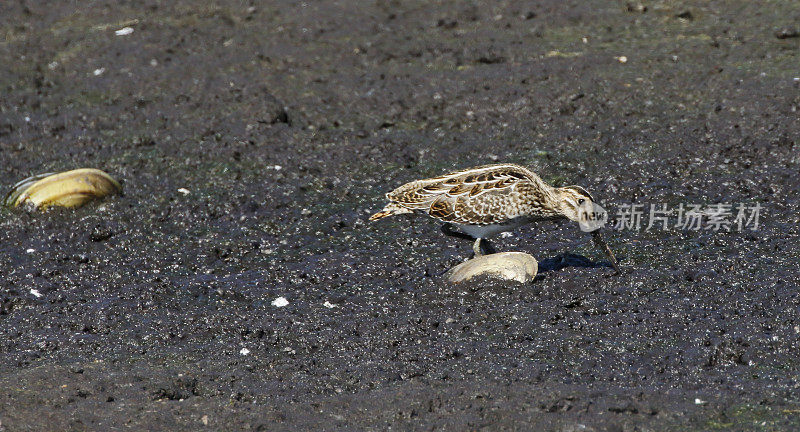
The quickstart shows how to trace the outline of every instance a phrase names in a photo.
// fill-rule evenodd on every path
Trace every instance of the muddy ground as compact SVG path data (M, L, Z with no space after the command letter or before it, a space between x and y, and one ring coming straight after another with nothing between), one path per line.
M566 1L508 2L449 1L225 2L41 2L20 0L0 4L0 188L33 174L83 167L102 168L123 182L124 195L78 209L34 213L0 210L0 430L536 430L575 431L798 430L800 423L799 193L800 9L795 1ZM400 217L367 224L366 217L383 205L383 193L406 181L497 160L527 164L552 184L586 186L612 214L626 204L760 203L759 229L728 232L677 229L611 231L610 240L626 272L613 278L586 234L570 223L541 223L494 242L497 249L530 252L542 263L542 275L528 285L481 280L451 287L440 274L470 256L471 243L442 235L432 219ZM285 308L271 305L278 296L289 300Z

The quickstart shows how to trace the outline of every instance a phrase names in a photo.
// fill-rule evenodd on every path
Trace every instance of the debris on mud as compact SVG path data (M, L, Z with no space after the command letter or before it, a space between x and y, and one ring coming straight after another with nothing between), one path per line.
M466 281L478 276L485 276L523 283L531 282L537 274L538 264L535 258L530 254L519 252L504 252L478 256L459 264L448 271L447 278L450 282L455 283Z
M27 207L39 210L43 210L54 206L72 208L79 207L93 200L101 199L107 196L121 192L121 185L109 175L101 170L85 168L55 174L50 173L33 176L18 182L6 196L5 205L9 207Z

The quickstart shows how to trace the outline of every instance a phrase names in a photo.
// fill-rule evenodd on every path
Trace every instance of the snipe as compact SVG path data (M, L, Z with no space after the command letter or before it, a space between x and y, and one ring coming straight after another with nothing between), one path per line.
M457 236L459 231L475 239L472 251L481 256L484 240L501 232L509 231L531 222L548 220L567 219L577 222L584 221L595 209L593 197L581 186L553 187L544 182L538 175L524 167L512 164L492 164L461 170L437 177L409 182L386 194L389 203L379 212L371 216L369 220L376 220L395 215L418 212L427 214L445 223L444 232ZM616 272L620 273L616 258L601 236L598 228L592 232L596 246L604 250Z

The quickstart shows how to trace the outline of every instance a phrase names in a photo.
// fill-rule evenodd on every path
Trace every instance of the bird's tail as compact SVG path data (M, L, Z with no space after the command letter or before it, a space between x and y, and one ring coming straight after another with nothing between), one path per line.
M381 211L374 214L368 220L373 221L394 215L401 214L412 213L412 210L405 208L394 202L389 202Z

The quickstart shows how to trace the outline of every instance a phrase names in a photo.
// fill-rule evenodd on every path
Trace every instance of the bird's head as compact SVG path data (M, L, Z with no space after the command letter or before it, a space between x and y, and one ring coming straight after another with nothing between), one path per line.
M582 223L587 221L594 211L594 199L586 190L579 186L565 186L557 189L558 193L559 209L560 213L566 218L575 222Z
M601 228L607 220L607 214L604 209L595 203L593 198L586 190L579 186L568 186L557 188L560 209L559 210L563 216L580 224L582 231L591 232L595 243L600 249L604 250L617 274L619 274L620 270L615 256L601 235Z

